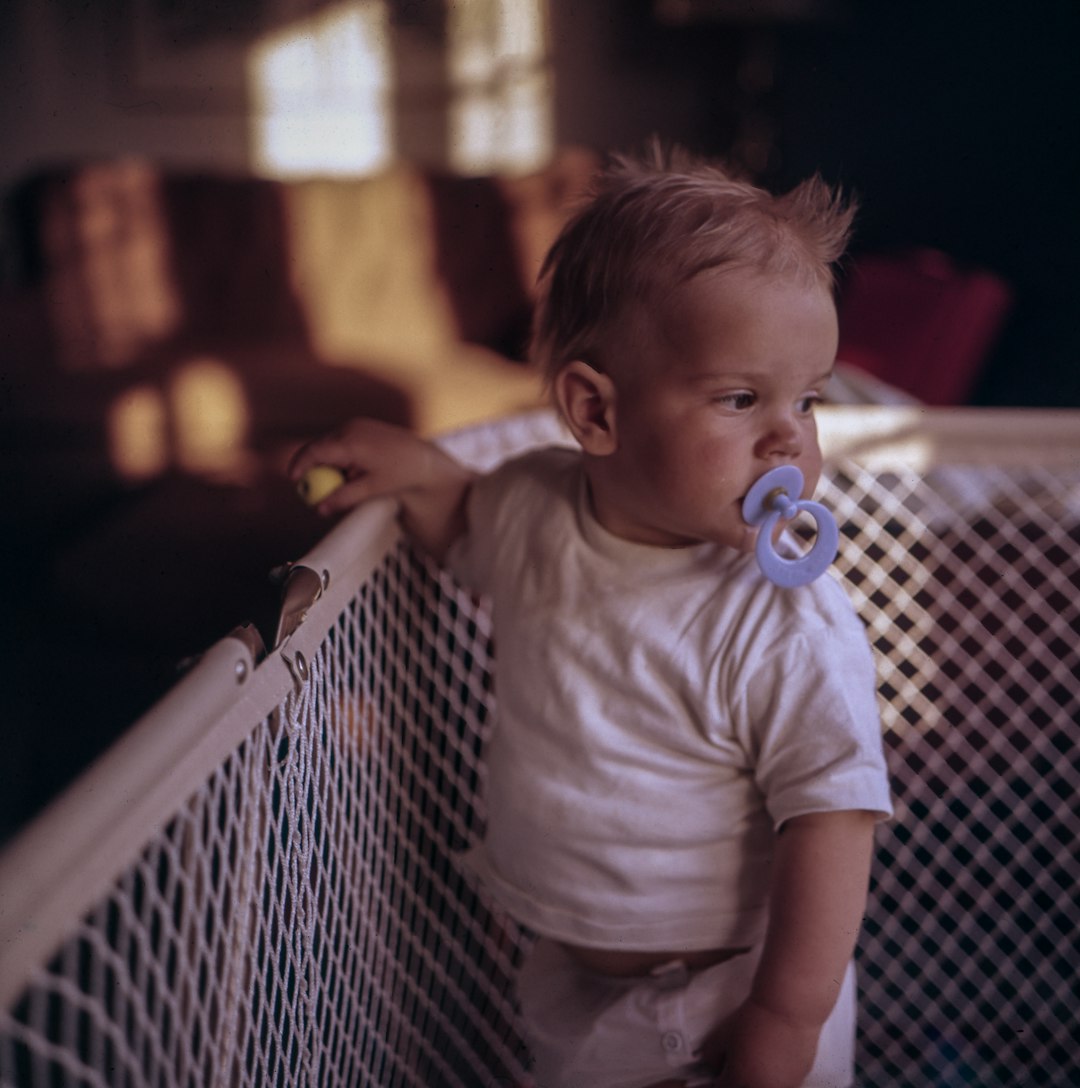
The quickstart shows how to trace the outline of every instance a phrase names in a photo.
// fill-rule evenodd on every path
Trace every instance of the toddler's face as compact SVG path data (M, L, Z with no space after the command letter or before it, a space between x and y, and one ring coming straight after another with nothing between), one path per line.
M838 335L835 307L827 290L790 280L775 281L747 271L705 272L675 291L646 323L646 333L632 345L634 372L644 377L617 387L616 418L618 449L598 463L592 491L599 521L615 534L645 543L675 547L708 540L744 550L752 547L754 532L742 521L741 504L751 484L768 469L787 462L799 467L806 481L804 498L812 494L821 470L821 457L813 411L834 366Z

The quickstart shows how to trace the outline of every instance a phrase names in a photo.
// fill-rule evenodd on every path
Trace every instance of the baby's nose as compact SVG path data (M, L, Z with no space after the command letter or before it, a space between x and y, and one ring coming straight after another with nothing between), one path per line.
M802 452L803 439L802 431L795 419L788 415L779 415L773 419L761 443L761 451L764 456L771 458L795 458Z

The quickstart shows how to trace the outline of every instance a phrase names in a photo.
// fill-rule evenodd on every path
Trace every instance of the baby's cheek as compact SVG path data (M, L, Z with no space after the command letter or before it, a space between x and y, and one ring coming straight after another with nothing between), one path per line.
M799 467L804 477L804 485L801 498L806 499L812 498L815 492L822 472L823 462L821 451L815 442L812 450L799 459Z
M756 528L747 525L742 528L742 535L740 540L736 546L737 550L742 553L749 553L753 551L755 547L758 531Z

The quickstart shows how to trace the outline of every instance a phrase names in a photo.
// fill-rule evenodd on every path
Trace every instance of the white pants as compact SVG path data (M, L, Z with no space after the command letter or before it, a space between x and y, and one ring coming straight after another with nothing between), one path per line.
M540 939L524 963L518 984L527 1038L535 1060L534 1071L538 1088L643 1088L666 1079L686 1079L689 1084L709 1085L710 1079L695 1062L694 1056L709 1031L740 1005L749 991L759 953L753 951L708 968L690 971L680 962L646 977L613 978L586 970L556 943ZM836 1006L822 1030L815 1063L802 1088L849 1088L853 1081L856 996L854 964L849 965Z

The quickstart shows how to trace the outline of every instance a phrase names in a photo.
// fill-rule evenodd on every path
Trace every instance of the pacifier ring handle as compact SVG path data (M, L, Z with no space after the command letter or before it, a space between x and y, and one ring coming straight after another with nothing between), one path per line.
M744 499L742 512L745 522L759 528L755 549L756 560L764 576L781 588L793 588L808 584L824 573L835 558L839 541L839 533L835 518L821 503L800 499L804 481L801 471L795 465L784 465L768 471L754 483ZM816 539L810 551L800 558L790 559L778 554L773 543L773 534L780 520L790 521L800 513L808 514L815 521Z

